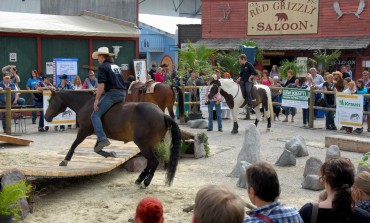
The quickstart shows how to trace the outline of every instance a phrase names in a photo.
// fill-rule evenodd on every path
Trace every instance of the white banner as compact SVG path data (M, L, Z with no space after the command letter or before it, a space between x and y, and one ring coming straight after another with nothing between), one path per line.
M76 123L76 113L69 108L67 106L67 109L62 113L53 118L53 120L52 122L48 122L45 120L44 119L45 126L50 126L67 125L71 125ZM51 97L51 92L49 91L43 91L43 110L45 115L46 113L46 111L49 105L50 95Z
M208 111L208 105L205 104L206 100L206 94L207 86L205 86L199 89L200 91L200 110L203 111ZM228 107L226 102L224 98L223 101L221 103L221 108L222 110L226 110L230 108ZM215 110L215 107L212 109Z
M354 95L349 94L337 93L336 100L336 125L343 126L351 127L360 128L362 127L363 119L363 104L364 100L363 95L353 94Z

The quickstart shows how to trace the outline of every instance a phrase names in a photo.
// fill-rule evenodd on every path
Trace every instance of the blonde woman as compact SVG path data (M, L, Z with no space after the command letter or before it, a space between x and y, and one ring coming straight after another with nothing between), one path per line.
M358 173L355 179L355 180L354 184L352 188L352 196L355 202L357 207L362 209L365 210L370 213L370 173L365 171Z
M72 83L73 83L74 88L75 86L75 90L79 90L82 89L83 85L82 85L80 77L76 75L73 79Z

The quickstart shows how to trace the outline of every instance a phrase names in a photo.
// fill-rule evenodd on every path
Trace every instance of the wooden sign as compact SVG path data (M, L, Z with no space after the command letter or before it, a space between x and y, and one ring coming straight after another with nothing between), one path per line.
M275 1L248 2L247 15L248 20L247 25L247 35L267 35L300 34L316 34L318 31L319 0L311 0L307 1L297 0L288 0L282 1L279 0Z

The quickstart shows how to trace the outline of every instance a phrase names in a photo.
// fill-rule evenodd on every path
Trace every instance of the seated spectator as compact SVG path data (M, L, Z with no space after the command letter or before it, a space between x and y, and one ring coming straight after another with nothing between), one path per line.
M0 82L0 90L4 90L8 87L10 87L12 91L13 90L17 90L17 88L15 84L9 79L11 79L9 75L6 74L3 78L3 80L4 81ZM25 99L20 97L19 98L19 93L11 93L11 104L14 105L24 105L25 103ZM5 106L6 104L6 94L0 94L0 102L2 106ZM5 132L6 127L5 112L3 112L2 115L2 124L4 132Z
M360 223L370 222L370 214L359 208L355 208L354 205L351 194L351 188L354 182L354 174L355 170L353 165L349 159L340 157L341 158L333 158L325 162L321 167L321 179L327 192L327 198L323 201L318 203L318 206L311 203L307 203L301 208L299 212L304 222L307 223L314 222L321 223L334 222L332 223L343 222ZM312 215L312 211L317 214Z
M240 197L231 191L227 188L223 186L210 185L203 188L198 191L195 199L194 212L192 223L242 223L245 215L244 209L245 210L243 202Z
M79 90L83 89L83 88L80 77L76 75L73 79L72 83L73 85L75 90Z
M162 223L164 222L163 211L163 207L161 202L156 198L151 197L147 197L142 199L137 206L135 217L135 223Z
M264 223L268 222L283 223L299 223L303 222L298 212L295 208L285 206L281 204L278 200L280 193L280 187L278 177L276 172L273 167L269 164L265 162L258 162L253 164L248 168L246 172L247 188L248 195L252 203L257 206L257 208L249 212L249 217L245 219L244 223Z
M93 70L90 70L88 74L88 78L85 79L83 84L82 89L96 89L98 86L98 82L96 76L95 78L95 74Z
M370 173L365 171L358 173L356 177L355 176L355 181L353 186L352 189L352 196L355 202L357 207L362 209L365 210L370 213Z

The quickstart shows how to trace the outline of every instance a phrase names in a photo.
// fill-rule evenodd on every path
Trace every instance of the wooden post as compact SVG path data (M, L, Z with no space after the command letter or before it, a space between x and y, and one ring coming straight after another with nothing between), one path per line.
M315 98L315 93L313 88L311 88L310 91L310 95L309 112L309 128L314 128L314 110L313 106L314 108Z
M183 101L185 101L185 89L184 85L181 84L180 86L181 90L183 93ZM180 124L184 124L185 122L185 117L183 116L181 117L180 115L180 121L179 119L180 123ZM184 111L185 109L185 103L184 105ZM178 106L179 108L179 105Z
M5 94L6 100L6 110L7 110L5 114L6 114L5 121L6 125L5 132L6 134L11 135L11 116L12 118L11 109L11 103L12 105L11 96L11 89L12 88L8 87L6 89L6 96Z

